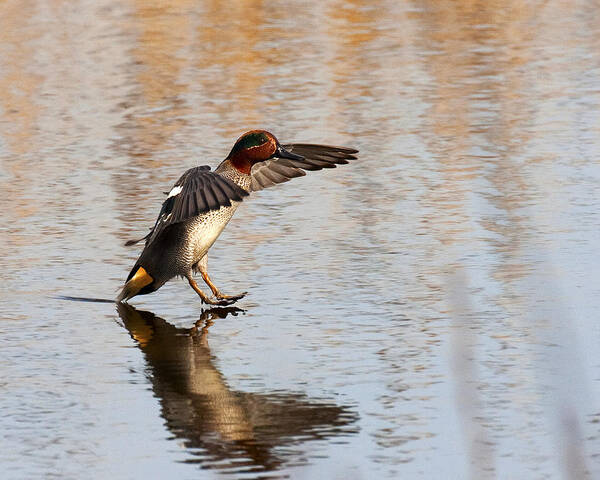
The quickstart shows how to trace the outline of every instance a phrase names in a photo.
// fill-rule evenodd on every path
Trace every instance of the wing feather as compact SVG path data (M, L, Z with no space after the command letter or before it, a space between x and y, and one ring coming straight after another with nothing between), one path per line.
M307 175L302 169L296 168L292 166L285 163L281 163L273 162L270 166L271 169L276 172L287 177L287 180L297 177Z
M216 182L223 191L227 197L229 199L233 201L242 201L244 195L239 192L236 185L232 185L230 181L220 178L218 182Z
M219 182L215 182L211 185L213 192L213 193L217 199L220 205L227 206L231 206L231 201Z
M194 216L192 212L203 210L202 206L207 205L206 199L204 197L204 190L198 190L190 195L190 200L191 200L188 204L188 209L185 215L185 218L190 218Z
M171 225L179 223L207 212L230 206L232 201L241 202L249 193L230 180L210 170L209 166L202 166L193 168L185 172L175 184L168 198L164 201L156 222L151 232L146 238L146 245L150 244L164 229Z
M265 169L263 172L266 177L274 184L281 183L289 180L291 179L287 177L276 171L276 170L272 168L270 169Z
M251 189L255 191L275 185L266 176L262 170L252 174L252 180Z
M147 236L139 240L146 240L146 245L150 244L167 227L210 211L242 201L249 193L230 180L210 170L210 166L199 166L186 171L176 183L163 204L155 225ZM282 148L302 157L301 159L280 158L276 157L254 164L251 170L251 191L256 191L289 181L290 179L306 175L306 171L313 171L335 167L356 159L357 150L350 148L324 145L304 144L286 144ZM126 243L130 245L138 241L131 241Z
M257 191L277 184L286 182L293 178L305 175L307 171L315 171L327 168L334 168L338 165L347 164L358 157L354 155L359 152L352 148L323 145L303 144L290 144L281 146L286 150L294 153L303 157L302 159L279 158L275 157L265 161L254 164L251 170L252 181L251 186L251 191Z
M203 197L207 206L208 210L214 210L218 209L218 203L212 192L212 189L210 185L207 185L202 191Z

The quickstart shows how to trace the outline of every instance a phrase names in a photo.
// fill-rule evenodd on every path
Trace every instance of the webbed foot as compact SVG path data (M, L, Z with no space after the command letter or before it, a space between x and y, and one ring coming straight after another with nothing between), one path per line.
M215 293L215 297L219 300L224 301L229 301L228 305L234 303L244 297L249 292L243 292L239 294L233 295L228 295L224 294L217 290Z

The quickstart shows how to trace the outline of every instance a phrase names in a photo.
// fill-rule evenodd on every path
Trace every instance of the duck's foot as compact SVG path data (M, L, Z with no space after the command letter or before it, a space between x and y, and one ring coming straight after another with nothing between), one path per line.
M233 304L237 300L229 300L225 299L219 300L214 300L210 298L206 297L208 298L202 298L202 303L218 306L227 306Z
M216 298L220 300L227 300L232 302L230 303L234 303L244 297L249 292L243 292L239 294L233 295L228 295L224 294L217 290L218 291L214 292Z
M215 294L216 300L208 298L202 298L202 302L213 305L224 306L232 305L233 304L245 296L248 293L246 292L236 295L226 295L221 293L217 291Z

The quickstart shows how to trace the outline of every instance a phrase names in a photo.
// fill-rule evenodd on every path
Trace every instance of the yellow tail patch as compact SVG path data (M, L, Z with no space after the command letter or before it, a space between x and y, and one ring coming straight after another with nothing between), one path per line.
M131 285L131 288L139 290L153 282L153 278L149 275L143 267L139 267L135 274L127 283Z
M154 279L149 275L143 267L139 267L133 277L128 281L127 281L117 299L119 302L130 299L138 294L142 288L152 283Z

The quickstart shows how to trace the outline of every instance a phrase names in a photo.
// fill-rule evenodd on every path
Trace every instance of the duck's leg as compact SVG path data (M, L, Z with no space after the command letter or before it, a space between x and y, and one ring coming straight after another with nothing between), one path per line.
M226 305L229 303L223 303L220 301L216 301L211 299L202 291L193 278L190 273L186 277L190 285L194 290L200 297L203 303L214 305Z
M209 276L207 269L208 258L206 253L203 258L197 263L197 269L201 274L203 279L214 295L218 299L224 301L228 301L227 304L231 304L244 297L248 292L244 292L236 295L226 295L221 292L212 281Z

